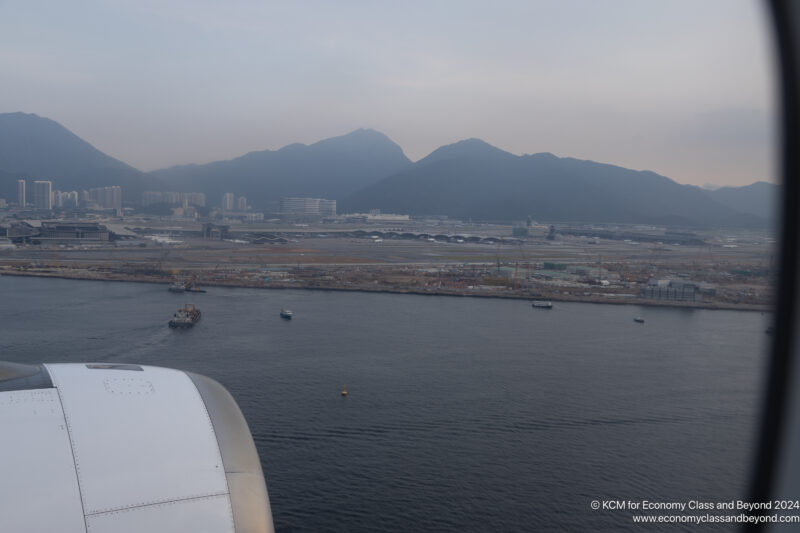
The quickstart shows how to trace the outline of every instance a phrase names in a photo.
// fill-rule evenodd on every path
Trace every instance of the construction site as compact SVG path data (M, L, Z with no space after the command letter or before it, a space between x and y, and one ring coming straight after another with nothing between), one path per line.
M9 245L0 247L0 274L180 284L186 287L219 286L374 291L447 295L758 310L769 310L774 298L775 262L773 237L764 231L675 232L660 228L563 227L531 225L523 231L504 225L420 225L400 228L291 225L215 226L211 224L177 226L150 220L144 225L139 221L73 226L42 223L38 233L33 229L20 239L18 228L7 233Z

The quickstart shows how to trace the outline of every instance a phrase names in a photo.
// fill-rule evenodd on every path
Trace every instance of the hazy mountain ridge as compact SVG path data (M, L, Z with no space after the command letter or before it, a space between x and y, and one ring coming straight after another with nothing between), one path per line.
M491 145L480 139L474 138L470 138L447 145L438 148L422 159L414 163L417 167L448 160L465 157L470 158L500 158L517 157L512 154Z
M343 136L326 139L310 145L295 143L274 151L270 150L251 152L231 160L214 162L203 165L187 165L154 171L150 174L161 180L162 188L178 190L196 190L206 192L212 204L224 191L247 197L249 203L262 207L273 205L283 196L307 196L340 199L362 188L412 165L400 147L383 134L373 130L360 129Z
M766 216L743 212L715 200L699 187L683 185L650 171L637 171L613 165L571 158L560 158L549 153L516 156L475 139L440 148L405 171L389 177L352 195L341 202L341 210L362 211L369 208L412 214L444 214L456 218L471 218L481 220L521 220L530 215L539 220L569 222L641 223L698 226L730 225L750 227L767 225Z
M146 174L102 152L55 121L32 114L18 112L0 114L0 172L0 191L7 195L10 187L15 191L17 177L22 176L33 179L52 179L54 188L62 190L74 190L114 185L122 186L124 192L133 193L140 192L153 180Z
M363 129L308 145L295 143L276 150L254 151L230 160L198 165L185 165L144 173L103 153L52 120L25 113L0 114L0 196L14 202L17 178L52 179L56 189L67 190L121 184L126 204L138 204L142 190L205 191L209 205L217 205L223 191L248 197L248 203L259 209L275 208L281 196L309 196L339 199L339 212L366 211L370 209L412 214L443 214L456 218L483 220L520 220L530 216L545 221L644 223L701 226L726 225L750 227L768 224L780 187L762 181L745 187L724 187L712 191L682 184L650 171L636 171L617 166L542 153L519 156L506 152L479 139L467 139L440 148L413 164L398 145L378 131Z
M743 187L720 187L712 191L706 191L709 197L719 203L741 212L764 218L768 218L774 215L778 208L778 203L781 187L764 181L760 181Z

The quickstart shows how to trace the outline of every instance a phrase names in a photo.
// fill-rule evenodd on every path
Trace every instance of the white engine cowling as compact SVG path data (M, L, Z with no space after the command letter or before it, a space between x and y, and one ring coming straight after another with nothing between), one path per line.
M126 364L66 364L24 365L0 362L0 531L23 532L103 533L108 532L201 532L260 533L273 531L271 511L261 466L247 423L232 397L220 384L206 377L173 369Z

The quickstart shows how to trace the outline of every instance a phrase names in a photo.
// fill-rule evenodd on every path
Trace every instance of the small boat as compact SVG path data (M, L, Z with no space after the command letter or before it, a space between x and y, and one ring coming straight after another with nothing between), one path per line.
M633 320L638 323L644 323L644 319L641 317L635 317Z
M552 309L553 305L552 302L548 301L533 301L532 303L532 307L535 308L548 309Z
M173 316L169 323L169 328L183 328L192 327L201 318L201 311L195 307L194 304L185 304L183 308L179 309Z
M290 310L285 309L281 309L280 314L281 317L288 320L292 319L294 313Z
M348 394L347 389L346 391L346 386L344 386L342 392L341 390L341 395L343 396L347 396Z
M182 293L186 291L184 284L177 282L172 284L168 287L168 291L171 292L178 293Z

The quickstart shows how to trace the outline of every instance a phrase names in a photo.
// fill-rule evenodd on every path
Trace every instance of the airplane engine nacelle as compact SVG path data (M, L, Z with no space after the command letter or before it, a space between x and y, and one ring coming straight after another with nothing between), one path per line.
M259 459L247 423L231 395L218 383L206 377L178 370L128 364L61 364L27 365L0 362L0 531L84 533L197 532L261 533L274 531L266 487Z

